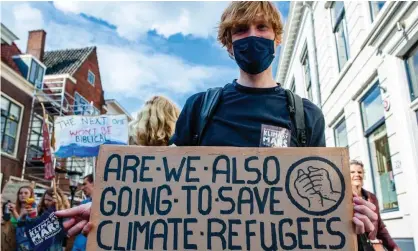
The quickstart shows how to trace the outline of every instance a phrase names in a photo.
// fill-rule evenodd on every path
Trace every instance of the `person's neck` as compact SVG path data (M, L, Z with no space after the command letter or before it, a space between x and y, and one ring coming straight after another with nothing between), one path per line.
M237 81L239 84L247 87L260 88L267 88L276 87L277 85L276 81L274 79L273 80L271 67L268 68L268 69L261 73L254 75L249 74L240 69L240 75Z

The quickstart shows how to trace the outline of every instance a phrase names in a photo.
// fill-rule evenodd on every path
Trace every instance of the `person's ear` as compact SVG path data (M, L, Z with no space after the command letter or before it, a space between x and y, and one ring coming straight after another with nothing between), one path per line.
M281 43L281 39L279 38L280 39L275 38L274 40L275 48L277 48Z

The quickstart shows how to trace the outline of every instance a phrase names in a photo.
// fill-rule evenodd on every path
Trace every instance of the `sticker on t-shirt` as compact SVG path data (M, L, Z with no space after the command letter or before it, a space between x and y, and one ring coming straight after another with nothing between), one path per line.
M290 143L290 138L291 132L289 129L273 126L265 125L263 124L261 128L260 145L260 147L289 147Z

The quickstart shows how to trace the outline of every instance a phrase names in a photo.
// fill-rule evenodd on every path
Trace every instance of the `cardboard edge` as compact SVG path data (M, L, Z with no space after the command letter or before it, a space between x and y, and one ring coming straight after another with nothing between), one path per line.
M321 155L323 151L327 151L327 155L332 156L340 156L341 152L346 148L340 147L315 147L297 148L293 147L285 148L271 148L241 147L223 147L203 146L199 147L185 146L178 146L174 147L170 146L149 146L127 145L100 145L99 156L101 151L116 151L136 149L140 148L142 153L163 153L169 151L173 153L180 152L185 153L192 152L197 153L210 151L213 154L227 154L231 152L249 152L258 154L262 155L267 152L271 152L272 150L277 151L278 154L283 155L293 155L296 148L303 153L301 154L314 155Z
M341 151L341 161L342 161L341 165L343 169L343 172L349 174L344 176L345 182L348 186L347 190L347 194L349 198L353 198L353 192L351 188L351 181L350 172L349 167L350 169L349 163L350 159L349 158L349 153L348 148L342 148ZM352 250L354 251L358 251L358 243L357 236L355 232L354 223L353 224L352 231L351 233L353 237L352 240L354 249ZM351 222L354 215L354 206L352 206L348 208L350 216Z
M100 200L96 199L92 201L90 217L90 221L93 225L90 232L87 237L87 241L86 248L87 251L91 251L95 250L96 247L97 249L97 241L96 243L97 235L97 229L99 221L99 217L95 217L99 215L100 205ZM101 145L99 148L99 153L97 159L96 167L94 171L94 183L98 182L98 178L100 179L100 167L104 166L106 159L107 155L105 154L110 150L112 150L112 148L109 149L108 145ZM97 189L94 189L93 192L92 198L96 198L95 194L93 193L97 192L101 192Z

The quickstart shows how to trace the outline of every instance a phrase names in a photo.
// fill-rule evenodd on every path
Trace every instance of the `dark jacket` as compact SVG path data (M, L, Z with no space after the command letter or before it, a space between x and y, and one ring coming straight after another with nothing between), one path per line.
M365 199L370 202L374 204L376 208L375 212L378 216L378 220L374 222L374 231L368 233L368 238L371 240L377 240L375 239L382 241L383 246L390 251L391 251L398 247L394 241L391 237L381 217L380 213L378 200L376 196L372 193L364 189L362 189L362 194Z

